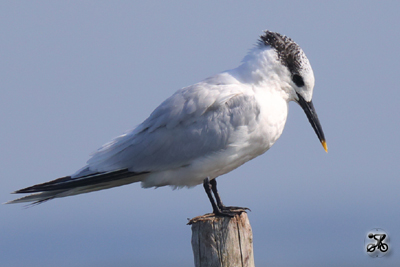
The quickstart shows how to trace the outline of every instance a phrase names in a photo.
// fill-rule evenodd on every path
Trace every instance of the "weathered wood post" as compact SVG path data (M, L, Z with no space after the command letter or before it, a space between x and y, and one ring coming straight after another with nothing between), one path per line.
M192 226L192 240L191 240L194 257L195 267L254 267L253 244L253 239L251 227L246 212L242 212L234 217L222 217L211 214L207 214L203 216L196 217L189 221Z

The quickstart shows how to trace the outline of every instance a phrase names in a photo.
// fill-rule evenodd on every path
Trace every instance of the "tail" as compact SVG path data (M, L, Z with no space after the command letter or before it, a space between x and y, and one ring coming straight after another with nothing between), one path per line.
M64 197L101 190L124 185L144 180L142 175L148 173L146 172L137 173L128 171L128 169L123 169L115 171L96 173L74 178L68 176L60 178L47 182L35 185L22 189L18 190L12 193L30 193L32 194L4 203L7 204L12 204L16 203L29 202L33 205L39 204L55 198Z

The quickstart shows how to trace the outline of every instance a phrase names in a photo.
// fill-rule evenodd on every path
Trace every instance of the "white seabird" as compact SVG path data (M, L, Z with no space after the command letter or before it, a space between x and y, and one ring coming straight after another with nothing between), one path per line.
M223 205L216 188L216 177L229 172L267 151L281 135L286 122L289 102L294 100L303 108L323 147L327 152L327 146L323 132L312 102L312 97L315 79L311 66L302 49L291 39L278 33L266 31L260 36L257 44L250 51L237 68L219 73L196 84L180 89L158 106L142 124L104 145L93 154L84 167L72 175L22 189L13 193L31 193L31 194L6 203L30 202L38 204L51 199L75 195L105 189L141 181L142 188L157 187L169 185L175 187L191 187L202 183L211 202L215 214L231 216L233 207L227 207Z

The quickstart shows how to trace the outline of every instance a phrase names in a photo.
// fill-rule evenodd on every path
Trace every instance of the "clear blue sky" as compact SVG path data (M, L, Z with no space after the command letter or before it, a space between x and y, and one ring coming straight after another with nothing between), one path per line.
M290 36L302 47L311 62L316 79L313 100L327 138L329 153L325 153L302 110L294 103L290 105L289 117L283 135L270 151L217 180L225 204L251 207L249 217L253 228L255 262L257 266L400 266L400 243L399 116L400 25L399 2L393 1L280 1L115 1L1 1L0 6L0 123L1 127L0 150L0 202L14 198L8 193L23 187L71 174L84 165L90 154L105 142L142 122L158 104L179 88L195 83L213 74L237 66L263 30L268 29ZM141 189L138 184L53 201L25 210L21 205L0 205L0 266L58 267L155 266L193 266L190 226L186 226L186 219L212 211L202 187L178 190L167 188ZM387 231L391 240L392 254L380 259L371 259L363 251L364 239L369 229L379 227Z

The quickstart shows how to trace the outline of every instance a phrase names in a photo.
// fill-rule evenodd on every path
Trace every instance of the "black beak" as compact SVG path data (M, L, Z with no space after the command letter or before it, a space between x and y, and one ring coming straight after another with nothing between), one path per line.
M323 131L316 112L314 107L312 101L308 102L304 100L304 99L301 95L297 93L298 98L299 98L298 102L306 114L308 119L319 139L326 152L328 152L328 150L326 142Z

